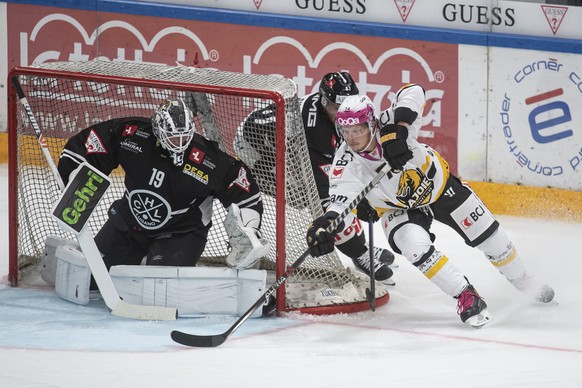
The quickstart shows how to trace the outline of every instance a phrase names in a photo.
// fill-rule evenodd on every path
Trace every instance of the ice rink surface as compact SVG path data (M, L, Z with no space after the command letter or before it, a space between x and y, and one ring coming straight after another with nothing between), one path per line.
M42 286L12 289L6 285L7 261L7 166L0 165L0 294L0 384L1 388L24 387L269 387L448 387L582 387L582 224L503 216L499 219L526 260L531 273L551 284L556 292L555 303L544 305L530 300L516 291L477 250L467 247L460 238L440 224L435 224L433 230L438 236L436 244L468 277L488 303L493 322L478 330L463 325L456 313L456 301L443 294L401 256L397 256L396 286L391 289L391 301L377 310L347 315L321 316L291 314L284 317L249 319L222 345L216 348L187 348L174 343L168 334L175 329L198 334L223 333L237 318L181 318L174 322L153 322L135 321L111 316L100 300L81 307L62 300L49 288ZM378 246L388 247L381 229L376 224L375 239Z

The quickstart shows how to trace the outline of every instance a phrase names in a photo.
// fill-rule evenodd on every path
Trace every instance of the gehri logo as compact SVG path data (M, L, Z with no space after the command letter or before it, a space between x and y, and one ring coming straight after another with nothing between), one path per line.
M153 192L145 190L134 190L128 194L129 207L135 219L144 229L151 230L157 229L163 226L171 217L171 208L168 202L161 196Z

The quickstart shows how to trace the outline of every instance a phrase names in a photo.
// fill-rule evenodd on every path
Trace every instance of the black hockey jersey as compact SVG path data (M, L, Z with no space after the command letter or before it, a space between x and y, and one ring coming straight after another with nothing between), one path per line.
M85 129L68 140L60 159L58 169L65 183L72 171L85 161L108 175L120 165L125 172L125 194L115 205L129 228L143 231L151 237L167 233L182 233L197 230L208 230L211 225L213 199L217 198L227 208L232 202L243 208L252 208L262 215L263 205L259 188L249 170L244 163L221 151L216 143L196 134L184 154L183 166L175 166L168 154L161 146L152 131L150 118L130 117L106 121Z
M321 103L321 97L319 93L314 93L304 97L301 102L301 113L311 162L320 199L326 207L329 197L329 173L336 149L339 138L335 129L335 123L330 120L325 109Z

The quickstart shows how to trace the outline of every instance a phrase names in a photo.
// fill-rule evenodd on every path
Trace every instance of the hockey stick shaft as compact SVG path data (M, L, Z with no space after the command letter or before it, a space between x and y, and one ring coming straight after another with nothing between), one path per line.
M375 274L374 251L374 232L373 228L374 222L374 216L375 215L371 214L368 219L369 231L369 249L370 271L370 288L366 290L367 297L370 307L371 311L375 311L376 306L375 283Z
M216 347L222 344L233 333L261 306L267 301L270 295L274 293L305 260L309 255L309 249L306 249L300 257L295 260L287 269L270 287L226 332L215 335L199 335L189 334L176 330L171 332L171 337L174 341L183 345L195 347ZM327 228L327 232L333 233L343 221L357 206L362 200L390 170L389 165L385 162L379 169L376 175L372 180L344 210L341 214L337 216Z
M121 300L104 263L101 258L101 255L92 236L87 228L83 228L83 230L77 235L77 239L80 245L96 283L107 306L113 315L136 319L153 320L175 320L177 316L177 310L174 308L154 306L150 306L132 305ZM15 88L17 95L25 110L28 118L38 140L46 160L56 180L61 192L65 189L64 183L50 154L46 140L36 119L29 103L17 77L12 77L12 82Z

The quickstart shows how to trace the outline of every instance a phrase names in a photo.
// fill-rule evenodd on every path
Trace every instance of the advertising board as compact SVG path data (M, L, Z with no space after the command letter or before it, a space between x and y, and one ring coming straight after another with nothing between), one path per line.
M492 92L490 96L489 116L488 173L491 180L502 183L519 183L524 185L539 186L579 190L582 186L582 102L582 67L579 57L573 54L543 52L524 50L517 51L504 48L492 48L490 60L496 66L490 66L490 85Z
M8 20L8 69L17 66L28 66L48 61L83 61L93 59L160 63L211 68L229 71L262 74L275 74L293 79L297 83L300 96L316 91L322 76L328 72L346 70L352 74L362 93L366 93L380 109L387 108L400 87L407 83L419 83L426 89L427 103L423 118L424 127L419 140L434 146L448 161L453 171L457 171L458 85L458 45L379 37L319 32L314 40L314 32L265 27L109 13L96 13L92 11L38 7L10 3L7 8ZM80 120L78 127L91 125Z

